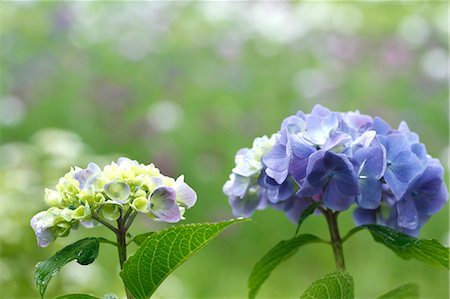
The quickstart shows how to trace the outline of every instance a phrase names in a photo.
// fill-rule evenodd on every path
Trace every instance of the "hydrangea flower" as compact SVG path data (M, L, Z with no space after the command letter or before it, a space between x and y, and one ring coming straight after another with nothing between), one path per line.
M184 175L175 179L162 175L158 169L152 164L148 165L140 164L136 161L123 157L118 159L117 163L113 162L102 169L94 163L89 163L85 169L74 167L60 179L54 189L45 189L44 201L51 207L37 214L32 218L30 223L36 235L39 246L44 247L59 237L65 236L80 224L86 227L91 227L97 223L96 217L108 221L115 221L124 213L130 209L135 213L143 213L155 220L172 223L182 220L185 210L191 208L196 202L197 196L194 190L184 182Z
M309 114L300 112L288 117L282 122L280 130L270 138L264 137L256 139L252 149L241 149L236 156L236 166L222 191L228 196L234 215L239 216L250 217L256 210L271 207L284 211L295 224L303 211L311 202L320 202L321 208L340 212L355 206L354 219L357 224L375 223L385 225L411 235L417 235L420 229L432 215L438 212L448 200L448 192L443 179L444 173L440 162L428 155L425 146L421 143L417 134L411 131L405 122L401 122L398 129L394 129L380 117L373 118L358 111L350 112L334 112L317 104ZM266 144L262 148L258 148L258 144Z

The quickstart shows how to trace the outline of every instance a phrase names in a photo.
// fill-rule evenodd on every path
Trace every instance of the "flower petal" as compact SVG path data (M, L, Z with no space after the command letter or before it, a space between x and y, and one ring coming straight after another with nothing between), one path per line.
M366 178L364 179L360 179L359 182L360 190L360 194L358 195L356 200L359 207L366 209L375 209L379 207L381 200L381 196L382 192L381 183L378 179L370 178Z
M325 206L330 209L337 211L343 211L349 208L351 204L355 201L356 196L350 196L342 194L337 187L337 182L335 181L330 181L330 182L323 195L322 199Z
M149 204L148 208L150 212L160 220L166 222L173 223L178 222L181 218L180 210L176 202L176 192L173 188L167 187L159 187L152 192L149 197Z
M281 172L287 169L289 165L289 162L288 157L286 151L286 147L280 144L277 144L273 146L273 147L270 151L266 153L262 159L263 163L267 166L267 168L272 170L276 172Z
M376 221L376 210L369 210L360 208L356 208L353 212L353 218L357 226L369 224L374 224Z
M397 155L396 159L390 163L393 163L385 169L386 171L384 177L386 182L392 189L394 193L398 199L402 197L410 181L416 176L423 172L423 166L419 159L418 159L416 155L409 151L404 151Z
M419 219L418 212L414 203L414 201L406 200L402 200L397 203L396 207L398 215L398 225L401 227L412 230L416 229L419 225Z
M229 197L229 203L232 208L233 215L237 217L240 216L248 218L261 206L262 202L262 197L255 192L251 192L242 198L236 197L232 197L234 196Z
M123 204L127 203L129 200L130 192L130 188L128 184L124 182L115 181L111 181L113 182L108 183L104 186L104 190L107 196L112 200L118 203Z
M247 191L248 188L251 181L251 177L245 177L232 173L229 180L227 181L223 187L223 191L226 195L231 196L239 197L243 197Z
M197 199L197 195L195 191L187 184L183 181L180 176L180 178L178 178L174 186L174 188L176 192L176 201L182 206L187 207L185 208L190 208L195 204Z
M98 176L101 172L101 171L100 167L96 164L91 162L92 163L89 163L86 169L84 169L80 170L75 173L74 174L74 178L78 181L80 185L80 189L82 189L91 185L93 180L95 176Z

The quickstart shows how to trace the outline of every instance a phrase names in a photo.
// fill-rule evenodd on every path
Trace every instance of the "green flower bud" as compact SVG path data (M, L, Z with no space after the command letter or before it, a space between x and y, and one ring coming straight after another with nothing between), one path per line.
M61 194L57 191L47 188L45 190L44 201L49 205L53 207L57 207L61 206L63 200Z
M102 217L103 218L109 221L116 221L120 216L120 210L119 212L120 205L116 204L112 202L107 202L103 205L102 205L99 212Z
M138 190L134 193L134 197L138 198L139 197L147 197L147 193L144 190L140 189Z
M80 206L73 211L72 218L78 220L82 220L90 217L91 213L89 205L84 205L86 206Z
M142 196L133 200L132 204L129 206L138 212L147 213L149 212L147 207L148 205L148 200L146 197Z

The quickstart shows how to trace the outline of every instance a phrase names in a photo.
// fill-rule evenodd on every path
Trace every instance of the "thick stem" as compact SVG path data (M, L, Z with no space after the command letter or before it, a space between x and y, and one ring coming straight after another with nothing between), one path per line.
M119 257L120 267L121 271L123 269L123 265L125 262L127 258L127 254L126 247L127 246L126 241L127 228L125 225L126 218L122 218L122 214L117 221L118 226L117 229L117 244ZM128 299L132 299L134 298L125 286L126 295Z
M345 265L343 253L342 240L339 233L338 225L337 220L338 212L334 212L330 210L323 211L326 218L330 234L331 239L331 243L333 250L336 265L337 269L341 271L345 270Z

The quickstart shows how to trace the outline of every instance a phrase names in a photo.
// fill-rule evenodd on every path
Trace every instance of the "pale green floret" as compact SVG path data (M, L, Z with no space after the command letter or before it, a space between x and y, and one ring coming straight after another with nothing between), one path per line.
M268 138L267 136L263 136L255 139L252 146L252 151L254 152L255 158L256 159L260 161L261 161L263 155L267 153L268 151L272 149L276 142L276 136L275 134Z
M63 219L68 222L72 221L72 216L74 212L74 211L68 208L65 208L61 210L60 214Z
M138 198L139 197L147 197L147 195L146 191L145 191L141 189L137 190L134 194L134 197Z
M95 208L100 206L101 205L105 202L105 198L103 194L101 193L97 193L94 198L93 207L95 207Z
M120 205L110 201L108 201L104 205L103 204L99 210L101 217L109 221L116 221L120 216L120 209L119 211Z
M55 207L59 207L62 205L63 201L61 194L57 191L47 188L45 190L44 201L50 206Z
M147 197L141 196L142 197L135 198L131 204L130 207L139 212L146 213L150 212L149 211L147 207L148 205L148 201Z
M89 205L84 205L86 206L80 206L73 211L72 218L76 220L83 220L89 218L91 215L91 211Z
M117 202L123 204L127 203L129 200L130 192L130 188L128 184L124 182L116 181L112 181L114 182L109 183L104 187L106 195L112 200Z
M91 205L93 205L95 202L95 198L96 194L93 188L86 188L88 189L83 189L79 192L78 196L79 200L83 203L87 203Z

